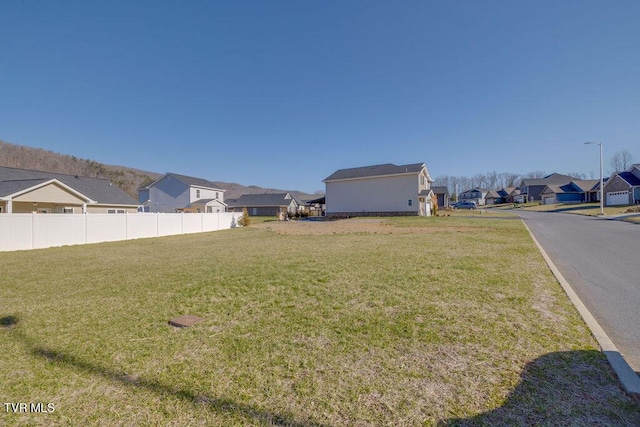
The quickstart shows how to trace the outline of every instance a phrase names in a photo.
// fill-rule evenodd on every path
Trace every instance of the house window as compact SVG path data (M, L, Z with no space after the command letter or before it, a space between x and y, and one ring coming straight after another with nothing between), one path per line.
M219 198L219 194L217 191L215 194L215 199L218 199Z
M74 212L74 208L72 207L64 207L62 211L65 214L73 214Z
M196 191L196 198L198 198L199 200L200 196L200 191L198 188Z
M124 209L108 209L107 212L109 214L125 214L126 212L126 210Z
M408 199L408 205L410 208L413 204L413 200L412 199Z

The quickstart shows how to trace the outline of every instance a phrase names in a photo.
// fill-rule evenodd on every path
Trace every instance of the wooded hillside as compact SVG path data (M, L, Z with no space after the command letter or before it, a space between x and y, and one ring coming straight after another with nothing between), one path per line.
M20 168L66 174L102 178L107 179L132 196L137 200L137 189L142 186L160 177L167 172L180 172L175 171L151 172L123 166L106 165L93 160L82 159L72 155L62 154L42 149L13 144L0 140L0 166ZM263 188L258 186L245 186L240 184L215 181L211 181L218 187L225 190L225 199L237 198L243 194L288 192L299 200L310 199L316 196L293 190L283 190ZM211 180L211 177L197 177L204 179Z

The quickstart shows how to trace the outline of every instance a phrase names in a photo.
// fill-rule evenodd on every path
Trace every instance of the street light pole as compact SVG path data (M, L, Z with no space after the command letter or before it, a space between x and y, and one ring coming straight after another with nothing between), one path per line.
M588 144L599 145L600 149L600 214L604 216L604 199L603 176L603 144L598 142L585 142L585 144Z

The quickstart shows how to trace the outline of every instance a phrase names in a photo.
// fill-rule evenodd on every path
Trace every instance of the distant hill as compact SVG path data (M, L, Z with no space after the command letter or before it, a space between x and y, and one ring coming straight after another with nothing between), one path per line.
M62 154L42 149L13 144L0 140L0 166L20 168L74 175L102 178L107 179L137 200L137 189L153 181L168 172L176 172L178 171L151 172L123 166L106 165L93 160L82 159L72 155ZM225 199L237 198L244 194L287 192L299 200L311 199L319 196L293 190L284 190L260 187L255 185L247 186L235 183L212 181L218 187L225 190ZM210 180L210 177L197 177L201 178Z

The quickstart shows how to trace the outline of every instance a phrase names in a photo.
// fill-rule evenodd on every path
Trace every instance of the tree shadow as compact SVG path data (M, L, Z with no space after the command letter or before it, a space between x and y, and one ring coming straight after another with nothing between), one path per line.
M531 426L566 426L598 425L635 426L640 425L640 403L622 390L604 355L598 351L568 351L547 354L525 365L519 384L509 395L503 406L468 418L452 418L438 422L439 427L460 426L494 426L498 425ZM603 383L603 378L609 380Z
M162 396L172 397L184 400L196 406L205 405L208 409L219 413L236 414L259 423L272 426L303 427L324 427L324 424L313 422L298 422L291 417L266 411L253 406L237 402L230 399L213 397L197 393L185 388L175 387L155 381L133 376L102 366L82 360L78 357L34 344L29 338L17 330L13 334L19 337L27 347L30 354L34 356L45 357L49 362L91 375L100 376L114 382L120 383L128 387L142 388Z

